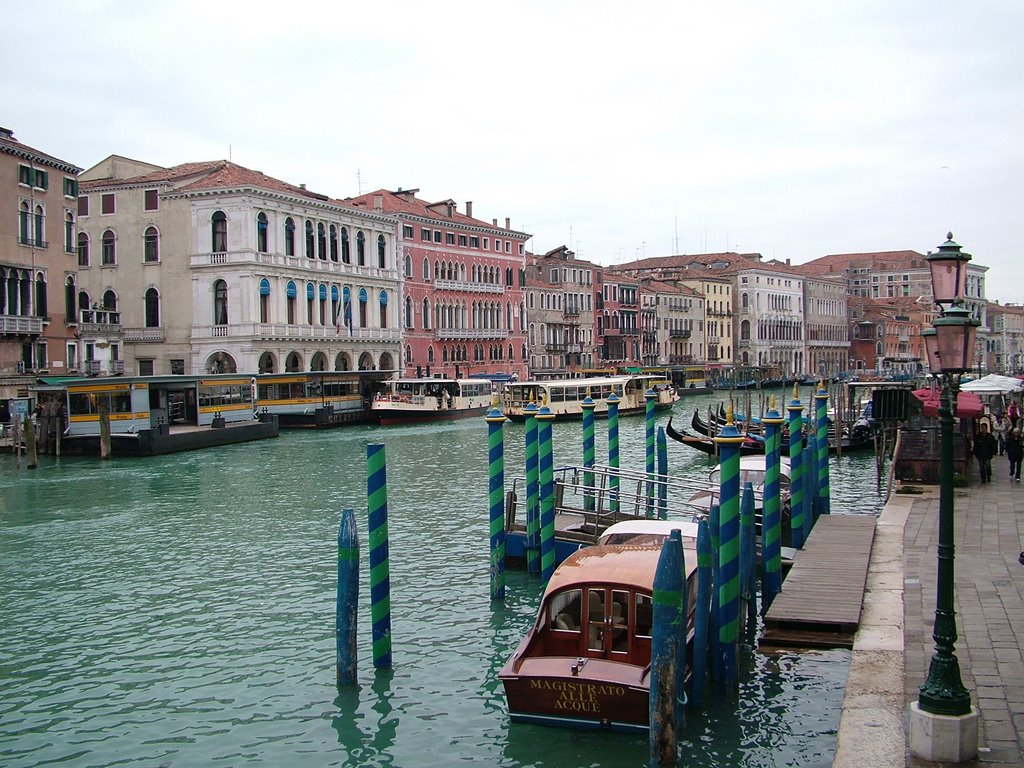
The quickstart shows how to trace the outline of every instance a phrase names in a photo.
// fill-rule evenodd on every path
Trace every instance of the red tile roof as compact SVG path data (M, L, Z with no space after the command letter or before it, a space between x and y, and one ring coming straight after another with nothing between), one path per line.
M17 156L32 162L44 164L72 174L79 174L82 169L68 162L29 146L11 137L9 139L5 134L0 136L0 152Z
M827 255L804 263L800 267L811 273L819 274L832 273L841 273L848 269L870 267L878 269L890 269L925 268L927 264L925 255L912 250L858 253L836 254Z
M454 200L449 199L431 203L414 196L418 189L393 191L380 189L375 191L354 197L343 199L342 203L353 207L373 210L377 204L378 197L384 213L431 219L448 224L479 228L497 229L512 234L525 234L499 227L494 224L470 217L458 211Z

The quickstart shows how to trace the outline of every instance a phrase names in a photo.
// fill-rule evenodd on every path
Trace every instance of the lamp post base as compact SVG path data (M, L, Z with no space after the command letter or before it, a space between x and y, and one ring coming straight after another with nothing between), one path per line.
M973 760L978 756L978 729L979 711L973 706L968 714L955 716L931 714L920 709L919 703L915 701L911 704L909 737L911 754L929 762L952 763L960 763Z

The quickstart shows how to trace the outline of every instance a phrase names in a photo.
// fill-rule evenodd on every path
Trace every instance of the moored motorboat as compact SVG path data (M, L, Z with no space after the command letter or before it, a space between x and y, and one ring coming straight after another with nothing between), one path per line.
M512 721L586 729L647 731L649 715L654 578L662 548L662 543L638 540L619 544L602 544L578 550L557 568L548 583L536 621L498 674L504 688ZM685 566L684 582L690 594L687 638L692 637L696 563L694 539L684 538Z

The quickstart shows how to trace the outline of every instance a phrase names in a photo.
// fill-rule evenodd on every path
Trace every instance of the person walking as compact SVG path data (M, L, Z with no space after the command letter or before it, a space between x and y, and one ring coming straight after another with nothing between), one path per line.
M1010 470L1010 478L1012 482L1020 483L1022 457L1024 459L1024 438L1022 438L1021 429L1018 427L1013 429L1007 438L1006 445L1006 452L1009 460Z
M972 451L977 461L982 483L990 482L992 474L991 459L996 453L998 448L996 440L990 432L987 422L981 421L976 435L973 442Z
M1013 425L1008 415L1004 413L996 420L995 432L998 444L998 454L1003 455L1005 451L1006 441L1013 428Z
M1007 410L1007 414L1011 421L1013 427L1017 427L1021 415L1019 406L1015 400L1011 400Z

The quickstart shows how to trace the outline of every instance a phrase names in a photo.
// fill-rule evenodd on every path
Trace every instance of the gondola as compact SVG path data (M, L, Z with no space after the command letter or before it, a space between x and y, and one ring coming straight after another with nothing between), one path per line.
M666 428L666 434L679 442L709 455L716 455L716 445L713 437L706 435L690 434L684 430L680 432L673 427L670 418ZM840 447L843 453L874 449L874 437L870 428L856 429L853 438L844 437ZM740 446L740 455L759 455L765 453L765 444L763 440L747 434L745 440ZM829 440L829 450L832 455L837 453L834 437ZM783 443L782 448L784 452L788 450L788 437Z

